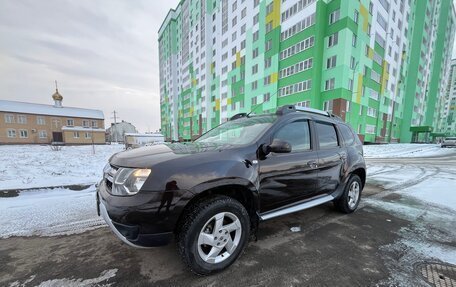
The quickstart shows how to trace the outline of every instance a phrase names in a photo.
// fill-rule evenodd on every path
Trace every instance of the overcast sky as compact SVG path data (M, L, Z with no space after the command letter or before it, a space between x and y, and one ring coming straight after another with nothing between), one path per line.
M122 120L132 122L141 132L154 131L160 128L158 52L158 30L169 9L177 6L179 0L138 0L132 1L122 0L80 0L76 1L62 0L0 0L0 98L4 99L48 104L52 104L51 96L54 92L54 80L58 81L60 91L64 98L62 105L100 109L104 111L107 127L111 121L112 111L116 110ZM452 54L456 56L456 46Z
M58 80L59 92L64 96L63 105L99 109L103 110L107 126L110 122L111 112L115 110L119 113L120 119L132 122L141 132L154 131L160 128L158 55L158 30L169 9L178 5L178 0L165 1L147 0L141 1L83 0L73 1L51 0L40 1L30 0L0 0L0 99L52 104L51 96L55 91L54 80Z

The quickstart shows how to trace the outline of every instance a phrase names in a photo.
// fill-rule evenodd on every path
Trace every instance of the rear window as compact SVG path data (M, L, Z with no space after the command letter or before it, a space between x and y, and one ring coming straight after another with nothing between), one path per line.
M456 137L447 137L449 138L445 138L445 140L456 140Z
M319 143L321 149L326 149L336 147L338 146L338 140L336 131L334 125L327 123L317 122L316 125Z
M344 125L340 124L342 125L339 125L339 128L343 138L346 145L351 145L354 143L355 139L354 135L352 131L348 126Z

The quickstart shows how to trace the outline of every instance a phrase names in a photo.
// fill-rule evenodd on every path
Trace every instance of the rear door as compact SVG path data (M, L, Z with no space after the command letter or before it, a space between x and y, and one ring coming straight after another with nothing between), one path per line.
M268 211L299 200L308 198L314 195L316 191L318 178L318 172L317 165L318 155L316 149L311 145L310 127L309 120L296 120L287 123L276 131L271 139L279 139L290 143L292 150L290 153L271 153L264 159L260 161L260 190L261 212Z
M318 146L318 177L319 177L317 189L317 194L330 194L338 188L341 183L343 175L343 170L347 156L346 149L342 147L341 140L337 132L335 125L329 122L315 121L314 125L316 133L316 137Z

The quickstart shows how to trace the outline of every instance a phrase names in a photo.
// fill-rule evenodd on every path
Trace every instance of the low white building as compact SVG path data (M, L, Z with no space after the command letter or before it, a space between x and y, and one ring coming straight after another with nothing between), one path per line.
M138 132L135 126L130 123L125 121L121 121L121 122L114 124L116 123L111 123L111 127L109 127L106 131L107 137L107 141L110 142L119 142L123 143L124 142L125 134L130 133L136 133Z

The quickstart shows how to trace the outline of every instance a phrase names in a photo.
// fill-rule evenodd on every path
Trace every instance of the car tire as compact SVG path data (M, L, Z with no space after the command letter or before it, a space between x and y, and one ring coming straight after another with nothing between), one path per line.
M341 197L334 202L337 209L342 212L347 214L355 211L359 204L363 187L361 179L358 175L353 174L350 177L346 185L343 193Z
M200 275L207 275L219 272L231 265L239 256L243 251L248 241L250 234L250 220L248 212L241 203L234 199L226 196L214 196L202 201L197 202L186 215L177 237L179 252L184 262L193 273Z

